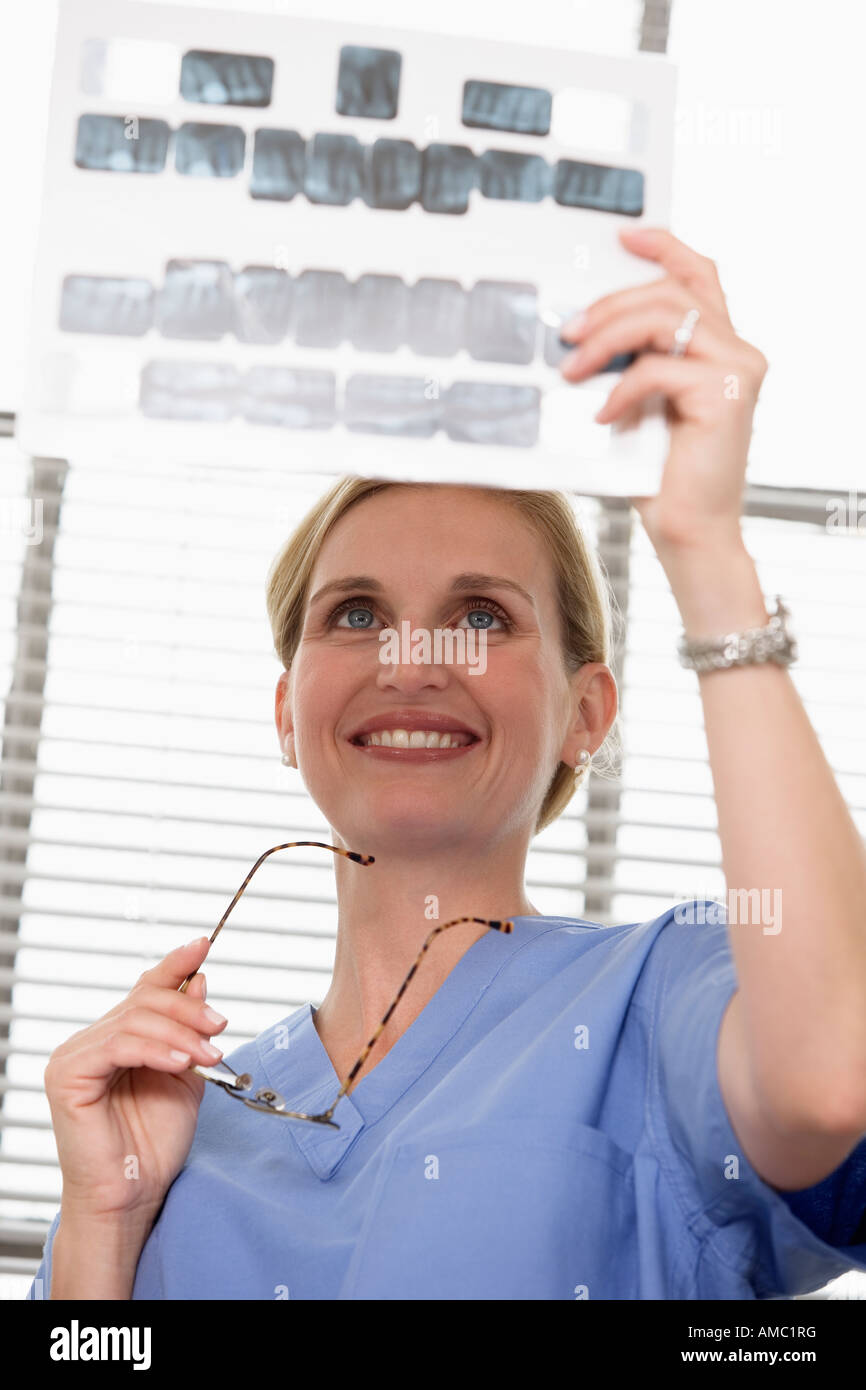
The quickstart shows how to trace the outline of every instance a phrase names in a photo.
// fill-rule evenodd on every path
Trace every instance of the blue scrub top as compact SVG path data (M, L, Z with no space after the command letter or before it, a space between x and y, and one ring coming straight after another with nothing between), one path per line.
M737 982L724 921L694 926L675 920L673 907L652 921L613 927L553 916L516 918L512 935L488 931L469 948L411 1026L334 1111L339 1130L259 1113L207 1085L187 1162L172 1185L139 1260L132 1299L754 1299L808 1293L853 1267L866 1272L866 1137L833 1175L800 1193L779 1193L756 1175L733 1132L717 1083L716 1046L720 1020ZM307 1004L226 1058L234 1069L282 1092L293 1109L314 1112L329 1107L340 1086ZM50 1258L57 1213L28 1299L50 1289Z

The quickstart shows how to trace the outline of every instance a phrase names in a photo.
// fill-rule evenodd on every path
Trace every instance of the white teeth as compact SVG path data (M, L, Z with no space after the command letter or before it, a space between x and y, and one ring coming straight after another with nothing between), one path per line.
M394 747L406 749L422 748L445 749L464 746L473 741L469 734L418 730L392 729L360 735L360 740L363 746L375 746Z

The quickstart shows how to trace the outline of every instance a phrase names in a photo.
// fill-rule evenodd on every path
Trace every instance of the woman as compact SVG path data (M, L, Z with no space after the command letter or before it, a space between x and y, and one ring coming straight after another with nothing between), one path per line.
M205 1041L226 1025L204 1005L205 938L168 954L114 1010L55 1050L44 1075L65 1182L39 1275L50 1298L667 1298L753 1298L806 1292L866 1258L866 861L863 847L782 661L752 658L699 675L728 888L781 890L783 929L691 923L670 909L653 921L612 928L541 915L524 894L524 863L532 836L560 812L616 720L604 587L562 500L550 494L347 480L319 504L274 563L267 599L282 671L275 699L282 758L297 769L332 828L333 846L375 858L371 865L334 855L340 917L333 980L320 1008L303 1007L226 1060L301 1114L333 1113L337 1127L251 1112L190 1069L213 1061ZM739 525L751 419L767 361L734 333L714 265L663 230L635 229L623 241L667 272L659 281L599 299L564 335L581 343L560 368L570 381L589 377L619 352L638 352L598 418L612 422L658 390L668 398L673 438L659 495L635 503L669 579L690 642L767 625L766 606ZM380 634L408 619L414 630L480 626L486 634L486 669L380 661ZM469 919L435 936L393 1013L387 1010L434 923ZM452 751L434 748L443 729L455 731Z

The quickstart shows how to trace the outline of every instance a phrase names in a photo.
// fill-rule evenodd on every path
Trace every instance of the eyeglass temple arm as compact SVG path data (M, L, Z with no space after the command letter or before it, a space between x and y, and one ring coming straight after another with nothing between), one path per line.
M374 856L351 851L321 842L304 841L300 842L289 842L275 846L264 852L254 864L245 878L209 939L211 946L257 870L267 857L280 850L288 848L309 846L326 848L351 860L366 866L375 862ZM186 992L187 987L199 970L195 970L188 975L179 987L179 992Z
M322 842L303 841L290 842L272 847L259 857L246 876L209 939L209 946L211 946L259 867L272 854L283 849L295 847L319 847L329 849L348 858L352 861L366 866L375 863L375 857L348 850ZM243 1089L250 1084L250 1077L239 1075L222 1059L219 1064L227 1069L235 1079L234 1087ZM195 970L186 977L179 987L178 992L186 992L189 984L199 971ZM232 1083L213 1078L205 1078L213 1081L228 1091L232 1091ZM197 1067L190 1068L203 1075Z
M377 1028L349 1073L331 1107L327 1110L311 1118L324 1122L332 1116L338 1102L346 1094L363 1066L373 1047L392 1016L395 1009L416 972L423 956L436 935L451 927L464 923L477 923L506 934L513 932L514 922L509 919L484 919L474 916L463 916L433 928L425 940L415 960Z

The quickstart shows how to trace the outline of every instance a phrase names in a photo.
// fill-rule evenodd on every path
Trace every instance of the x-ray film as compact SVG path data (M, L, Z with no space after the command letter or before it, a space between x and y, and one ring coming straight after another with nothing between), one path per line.
M558 333L569 317L601 295L656 279L660 268L625 251L616 234L625 224L667 225L670 216L675 68L658 54L622 58L358 24L99 0L61 5L50 115L27 390L18 433L28 451L79 461L153 457L218 467L574 489L592 495L649 495L657 490L669 441L663 401L654 396L635 425L598 425L593 418L631 358L615 358L589 382L567 383L557 369L566 349Z

